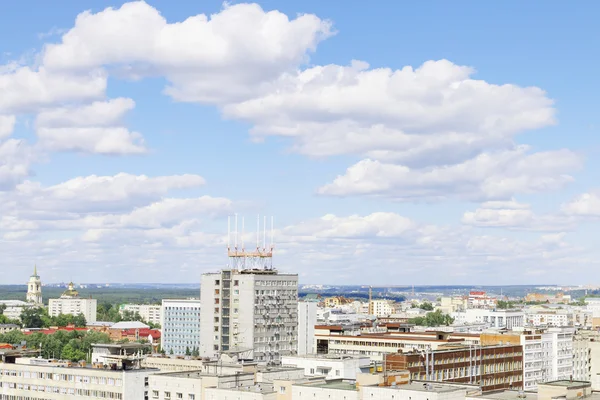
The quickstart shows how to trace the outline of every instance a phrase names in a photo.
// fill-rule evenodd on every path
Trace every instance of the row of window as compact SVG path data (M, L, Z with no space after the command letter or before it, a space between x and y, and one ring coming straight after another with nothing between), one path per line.
M165 392L162 394L164 394L163 398L166 400L174 399L176 400L180 400L184 399L184 397L183 393L178 392L174 394L174 397L171 397L171 392ZM154 399L158 399L161 393L157 390L153 390L152 394L152 398ZM189 395L185 398L188 400L195 400L195 394L187 394Z
M38 385L19 384L11 382L0 382L0 387L4 389L23 390L38 392L76 396L80 397L83 396L111 399L122 400L122 393L118 392L111 392L98 390L94 390L70 388L54 386Z
M0 376L15 377L19 377L27 379L36 379L71 382L89 384L96 384L114 386L122 386L122 379L109 378L105 377L89 376L76 375L68 374L64 374L29 371L4 370L0 370Z

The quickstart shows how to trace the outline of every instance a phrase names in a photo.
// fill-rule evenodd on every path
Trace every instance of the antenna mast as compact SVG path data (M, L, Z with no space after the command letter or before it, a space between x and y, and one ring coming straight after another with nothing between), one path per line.
M268 271L273 270L272 258L274 247L274 218L271 217L270 245L267 244L267 217L263 215L262 249L260 241L260 215L257 215L256 240L256 249L253 251L246 251L244 240L245 228L245 218L242 216L241 225L241 237L239 237L238 224L238 214L234 213L234 225L235 232L234 247L231 249L231 216L228 217L228 236L227 245L229 261L229 268L237 270L264 270Z

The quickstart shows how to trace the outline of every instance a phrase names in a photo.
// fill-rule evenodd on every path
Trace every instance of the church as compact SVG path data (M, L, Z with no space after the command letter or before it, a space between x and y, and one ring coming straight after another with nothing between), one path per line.
M42 297L42 283L40 277L37 273L37 266L34 266L34 273L30 277L28 283L28 288L27 292L26 299L28 303L32 303L40 306L43 304Z

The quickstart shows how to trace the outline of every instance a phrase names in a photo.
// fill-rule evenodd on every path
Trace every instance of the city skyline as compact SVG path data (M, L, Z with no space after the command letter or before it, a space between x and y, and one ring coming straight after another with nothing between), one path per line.
M283 273L298 272L300 284L443 284L447 285L588 284L600 281L595 236L600 215L595 138L597 131L595 70L594 38L598 31L591 10L600 7L591 1L579 9L563 4L504 2L500 5L467 2L462 8L438 2L433 9L424 4L355 5L342 9L315 1L173 4L112 1L64 2L52 9L38 0L6 4L0 22L0 269L5 284L24 284L35 263L44 282L200 282L201 273L217 271L227 265L227 217L236 213L246 218L247 242L254 241L256 215L274 216L274 266Z

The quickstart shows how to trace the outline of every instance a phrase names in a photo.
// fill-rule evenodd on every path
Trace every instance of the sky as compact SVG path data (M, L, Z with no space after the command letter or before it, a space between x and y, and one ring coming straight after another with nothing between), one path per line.
M4 3L0 17L0 284L25 283L36 264L44 282L199 283L201 274L227 267L228 217L238 214L239 239L249 249L256 248L256 216L274 219L274 266L283 272L298 272L301 283L376 285L594 284L600 281L598 238L600 217L598 79L598 3L534 2L377 2L267 1L256 3L204 1L173 2L65 1L51 6L41 0Z

